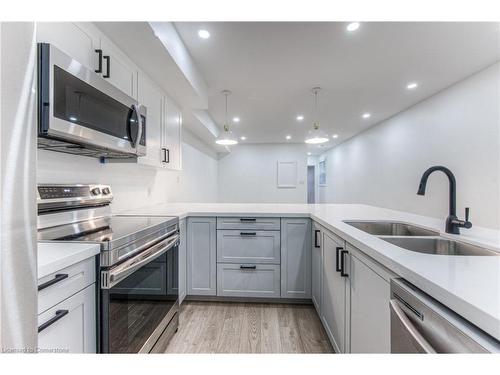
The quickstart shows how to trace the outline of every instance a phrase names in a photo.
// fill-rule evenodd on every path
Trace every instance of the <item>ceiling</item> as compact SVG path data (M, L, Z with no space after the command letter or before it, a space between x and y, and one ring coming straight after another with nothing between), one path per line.
M322 127L329 135L338 134L326 147L330 147L401 111L452 84L500 60L500 29L498 23L365 22L354 32L347 32L345 22L179 22L174 25L209 87L209 113L218 125L224 123L224 98L220 92L226 88L232 91L229 101L229 117L237 116L242 120L232 127L237 136L247 136L247 143L303 142L313 120L313 97L310 89L316 86L322 87L319 99L319 119ZM200 29L207 29L211 35L209 39L202 39L197 35ZM405 86L410 82L418 82L419 87L409 91ZM366 120L360 117L368 111L372 116ZM296 115L304 115L304 121L296 121ZM286 134L292 136L288 142L285 138Z

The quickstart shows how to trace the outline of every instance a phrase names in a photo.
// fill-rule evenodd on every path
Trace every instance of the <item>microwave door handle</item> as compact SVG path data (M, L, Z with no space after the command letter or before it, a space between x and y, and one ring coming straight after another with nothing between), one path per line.
M419 351L428 354L435 354L436 352L429 342L425 339L412 323L405 313L401 308L397 300L391 298L390 303L390 308L394 315L398 320L402 326L410 336L412 340L414 345L418 348Z
M147 250L143 253L138 254L138 255L126 261L115 269L103 272L102 278L105 282L100 286L104 289L110 289L128 276L148 263L159 257L177 244L180 236L177 234L174 236L170 237L166 240L154 245L149 251Z
M130 130L130 142L132 146L133 147L137 147L137 145L140 141L140 137L142 136L142 128L141 124L142 120L139 109L138 105L133 104L131 108L135 115L136 115L137 121L137 132L135 137L134 137L131 119L128 125Z
M136 107L138 122L138 134L136 144L136 149L140 144L141 140L143 131L143 122L140 110L140 105L136 106Z

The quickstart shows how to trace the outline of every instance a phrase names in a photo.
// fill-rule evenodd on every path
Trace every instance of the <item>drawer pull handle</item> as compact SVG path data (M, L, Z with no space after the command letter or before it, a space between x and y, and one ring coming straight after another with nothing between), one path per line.
M318 240L318 234L320 234L320 230L315 230L314 242L314 246L317 248L318 248L322 247L320 246L320 242Z
M256 222L256 218L240 218L240 222Z
M250 269L254 270L256 269L256 265L240 265L240 269Z
M256 232L240 232L240 236L256 236Z
M62 318L69 313L69 310L58 310L55 312L55 316L53 317L49 320L38 327L38 333L39 333Z
M56 274L54 278L38 286L38 291L40 291L63 280L67 278L68 278L68 274Z

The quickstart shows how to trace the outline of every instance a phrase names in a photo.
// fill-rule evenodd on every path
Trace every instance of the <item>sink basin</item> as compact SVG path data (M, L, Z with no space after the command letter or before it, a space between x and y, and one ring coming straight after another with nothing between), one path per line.
M365 232L373 235L382 236L439 236L438 232L419 227L411 224L389 221L345 221L345 223Z
M440 255L471 256L500 256L500 253L481 247L443 238L396 237L379 237L382 239L390 243L408 250L422 253Z

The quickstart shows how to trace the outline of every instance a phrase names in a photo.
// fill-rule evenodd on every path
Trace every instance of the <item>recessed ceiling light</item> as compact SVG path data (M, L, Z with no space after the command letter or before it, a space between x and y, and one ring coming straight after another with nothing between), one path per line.
M307 155L310 156L311 154L311 152L307 152Z
M346 28L347 31L351 32L356 30L360 27L360 23L358 22L352 22L348 24Z
M407 87L407 89L411 90L416 88L418 87L418 83L414 82L410 82L412 83L408 83L406 87Z
M204 29L198 31L198 36L203 39L208 39L210 37L210 33L206 30L202 30Z
M362 116L362 118L367 119L371 117L371 114L369 113L364 113Z
M239 138L243 141L246 140L246 136L242 136Z
M332 137L333 138L335 139L338 138L338 134L333 134Z
M233 117L233 122L237 123L240 122L240 118L238 117Z
M304 120L304 116L303 115L299 115L296 117L297 121L301 121Z
M286 138L288 140L290 140L292 138L291 135L286 135L285 139Z

